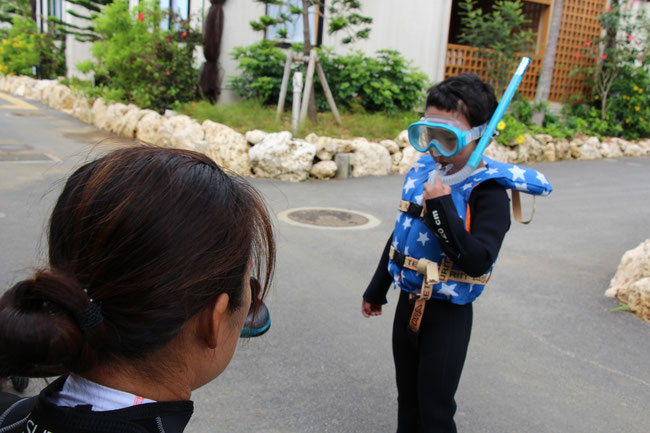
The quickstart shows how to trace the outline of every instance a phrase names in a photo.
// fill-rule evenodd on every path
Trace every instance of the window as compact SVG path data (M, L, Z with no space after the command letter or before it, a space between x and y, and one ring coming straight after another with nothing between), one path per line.
M47 0L47 14L48 16L52 16L58 19L62 19L62 0Z
M160 0L160 7L162 11L170 10L173 12L177 20L189 20L190 16L191 0ZM169 29L172 22L172 18L170 15L166 22L161 23L161 27L166 30Z
M299 43L304 42L303 19L303 15L291 15L291 7L302 8L302 0L285 0L279 4L267 5L266 15L272 18L276 19L284 15L290 17L286 24L279 24L267 27L265 38L269 40L281 42L286 44ZM310 33L310 37L312 46L320 46L322 39L322 26L324 6L325 1L322 1L320 5L313 5L309 7L308 12ZM282 37L282 32L286 27L286 37Z

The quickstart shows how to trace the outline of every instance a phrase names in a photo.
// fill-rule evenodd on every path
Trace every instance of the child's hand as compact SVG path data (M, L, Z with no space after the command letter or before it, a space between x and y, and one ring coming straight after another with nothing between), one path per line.
M442 184L440 177L437 177L434 182L433 186L427 183L424 184L425 192L424 190L423 199L425 203L427 199L431 199L451 194L451 187Z
M362 302L362 307L361 311L364 317L368 318L371 316L377 316L381 315L382 311L382 306L377 304L372 304L368 302L364 299Z

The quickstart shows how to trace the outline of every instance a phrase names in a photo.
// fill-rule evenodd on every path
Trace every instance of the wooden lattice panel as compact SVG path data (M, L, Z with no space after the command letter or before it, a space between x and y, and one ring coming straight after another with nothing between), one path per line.
M601 29L600 23L595 18L605 10L607 0L564 0L562 22L557 47L555 63L549 100L557 102L565 102L570 95L583 93L586 91L583 78L577 75L570 77L570 72L586 62L582 55L576 58L576 53L584 47L586 41L590 41L600 35ZM448 44L445 62L445 78L462 73L475 73L485 80L487 75L481 60L475 54L478 48L455 44ZM538 54L531 56L531 64L518 90L523 95L528 99L534 98L547 40L538 40ZM531 28L537 27L540 36L546 37L547 33L544 18L550 19L550 14L545 14L545 9L551 1L537 1L525 2L524 9L526 14L533 23Z
M487 72L484 67L481 59L477 54L478 48L468 46L453 44L448 44L447 49L445 75L445 79L463 73L474 73L483 79L487 79ZM534 98L536 87L541 66L542 59L539 55L531 56L531 63L517 91L528 99Z
M585 45L585 41L590 41L597 37L601 34L602 28L596 18L605 11L607 0L564 0L561 28L559 33L552 84L549 97L550 101L565 102L572 94L583 94L586 90L582 77L576 75L570 78L569 73L580 65L584 65L586 60L581 56L576 58L576 53L580 54Z

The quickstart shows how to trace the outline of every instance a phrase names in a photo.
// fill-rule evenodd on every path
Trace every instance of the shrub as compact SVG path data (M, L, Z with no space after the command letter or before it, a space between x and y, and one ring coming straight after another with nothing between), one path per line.
M173 30L162 30L160 25L168 13L161 11L157 3L149 0L141 3L131 12L127 0L117 0L105 8L101 15L95 19L96 32L102 38L93 44L92 52L95 61L81 63L77 66L84 72L94 71L96 83L103 89L103 94L109 99L116 99L134 103L143 108L150 108L161 112L168 108L194 99L197 94L197 80L198 72L194 65L194 54L197 36L191 33L188 22L177 22L169 27Z
M359 52L344 56L337 55L326 49L320 49L319 54L324 72L337 105L350 108L360 107L370 112L404 110L409 110L423 103L427 77L409 64L398 52L389 50L379 51L376 58L368 57ZM286 54L271 42L264 41L245 47L237 47L232 55L239 62L240 76L231 78L228 87L245 99L256 99L262 104L277 104L280 90ZM325 111L328 106L318 78L315 73L314 77L318 110ZM302 63L294 62L292 71L305 71ZM287 94L287 104L291 104L293 93L289 90ZM296 45L293 50L301 50Z
M26 75L41 78L54 78L65 73L64 45L57 45L53 32L43 33L38 33L35 21L29 17L13 16L12 25L6 32L6 37L0 41L0 73L6 75Z

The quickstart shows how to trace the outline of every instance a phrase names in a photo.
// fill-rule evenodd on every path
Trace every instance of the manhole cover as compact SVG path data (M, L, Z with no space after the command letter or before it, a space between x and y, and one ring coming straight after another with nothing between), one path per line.
M50 118L51 116L37 112L14 112L10 113L14 116L19 117L33 117L46 118Z
M277 215L279 219L290 224L305 227L331 229L365 229L374 227L379 224L379 220L371 215L356 211L334 208L307 207L284 210Z

